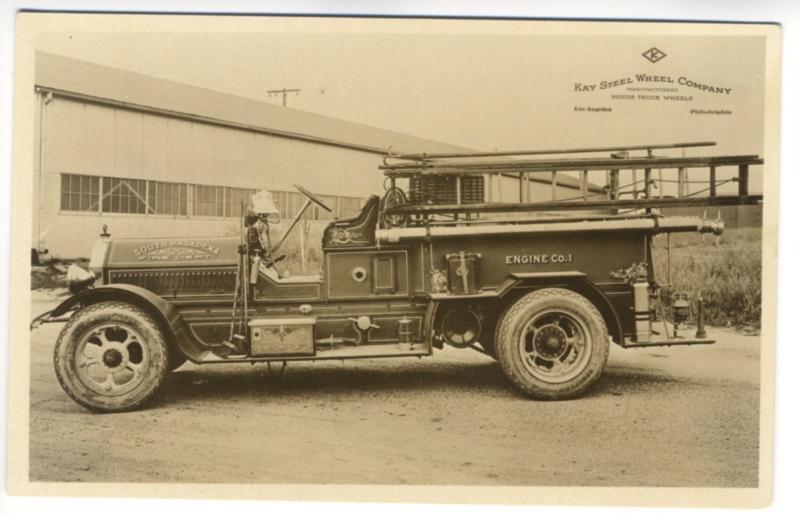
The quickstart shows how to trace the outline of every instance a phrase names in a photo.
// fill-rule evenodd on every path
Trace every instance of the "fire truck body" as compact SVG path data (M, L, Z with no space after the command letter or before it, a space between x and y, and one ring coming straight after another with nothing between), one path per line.
M288 277L279 273L274 247L261 248L246 238L176 238L140 240L101 238L93 250L88 280L72 297L34 322L67 321L56 348L56 372L67 393L84 406L104 412L136 408L155 392L167 371L183 363L286 362L301 360L426 356L445 345L478 350L496 358L513 385L537 399L562 399L580 395L599 377L607 358L609 341L624 347L710 343L699 326L696 336L678 339L655 330L656 312L662 306L654 271L652 238L655 234L687 231L721 234L722 222L701 217L663 217L650 208L628 212L595 211L604 204L591 205L592 213L514 218L484 218L498 206L481 202L480 195L470 201L462 188L473 175L516 171L514 160L477 167L415 156L384 168L391 183L386 195L370 197L357 217L330 222L323 234L321 275ZM434 203L407 197L395 181L414 176L417 190L448 174L458 179L448 186L454 198ZM688 306L680 297L672 308L684 311L673 321L676 328L685 319ZM608 195L616 207L625 207L617 189ZM746 203L760 200L744 192L736 201ZM544 203L554 213L562 208L556 201ZM648 176L642 200L651 200ZM320 202L311 193L299 188L313 202ZM253 225L245 220L242 231L251 231ZM530 201L527 211L542 211ZM748 155L745 164L759 163ZM519 210L512 204L505 204L508 211Z

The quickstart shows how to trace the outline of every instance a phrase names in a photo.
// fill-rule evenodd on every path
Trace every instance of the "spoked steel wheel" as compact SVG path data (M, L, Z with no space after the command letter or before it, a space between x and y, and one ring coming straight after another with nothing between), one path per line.
M543 312L533 317L525 326L518 341L518 349L523 365L536 378L549 383L563 383L576 377L585 367L591 355L592 339L589 335L589 330L585 323L576 315L566 310L556 309Z
M167 372L169 359L166 342L158 324L151 316L136 306L121 302L103 302L83 308L73 315L62 330L55 348L54 361L56 374L65 392L78 403L95 411L110 412L134 409L146 401L157 391Z
M533 397L543 399L564 399L578 396L588 388L600 375L607 361L609 342L605 322L595 306L587 299L574 291L558 288L546 288L529 293L510 306L500 319L495 342L498 359L505 374L518 389Z

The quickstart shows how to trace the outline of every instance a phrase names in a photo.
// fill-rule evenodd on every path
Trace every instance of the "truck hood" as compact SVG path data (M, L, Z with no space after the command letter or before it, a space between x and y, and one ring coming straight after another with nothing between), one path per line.
M238 249L239 239L234 237L228 238L199 238L159 238L137 239L111 239L98 241L98 245L105 243L106 248L104 266L108 268L150 268L198 266L235 266L238 261Z

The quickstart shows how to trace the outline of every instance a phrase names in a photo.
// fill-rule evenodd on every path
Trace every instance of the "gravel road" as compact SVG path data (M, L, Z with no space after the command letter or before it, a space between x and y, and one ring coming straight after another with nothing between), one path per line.
M391 484L752 487L757 485L759 428L759 338L721 329L708 331L719 342L712 346L622 350L613 345L606 373L586 397L567 402L538 402L525 399L509 386L496 362L472 350L446 349L421 360L411 358L290 364L282 378L269 376L266 365L184 366L170 375L156 400L136 413L96 415L75 404L60 388L52 368L52 350L61 325L51 323L32 332L30 456L31 481ZM36 292L32 311L37 314L54 306L55 298Z

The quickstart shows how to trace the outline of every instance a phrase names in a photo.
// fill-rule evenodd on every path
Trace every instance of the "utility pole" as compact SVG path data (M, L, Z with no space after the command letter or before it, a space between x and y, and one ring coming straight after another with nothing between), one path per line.
M283 89L269 90L267 92L269 97L277 95L282 95L282 104L284 108L287 104L287 94L294 93L298 95L302 91L299 89L293 89L281 88Z

